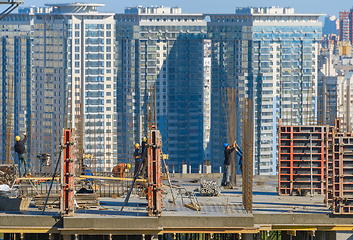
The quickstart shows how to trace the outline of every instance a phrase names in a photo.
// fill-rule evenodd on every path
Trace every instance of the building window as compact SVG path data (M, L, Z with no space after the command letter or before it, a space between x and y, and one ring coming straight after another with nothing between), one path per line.
M75 24L75 29L80 29L80 24Z

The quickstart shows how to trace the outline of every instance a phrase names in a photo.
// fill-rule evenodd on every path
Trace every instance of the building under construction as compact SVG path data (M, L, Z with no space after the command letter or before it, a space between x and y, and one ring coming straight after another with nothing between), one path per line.
M351 211L351 176L350 157L352 153L352 135L340 131L340 120L333 126L280 126L279 141L279 177L265 176L253 176L253 139L251 134L247 134L253 127L251 105L251 101L244 100L244 109L243 168L242 174L237 176L232 187L220 187L221 174L170 174L161 150L162 141L160 133L153 124L149 125L146 148L141 154L141 162L135 175L127 171L124 177L106 176L77 172L75 131L64 128L60 149L60 157L57 161L55 170L51 177L23 177L10 180L11 189L20 197L0 196L0 233L4 233L4 239L133 239L137 238L148 239L156 238L167 239L331 239L349 239L353 233L353 225L350 217ZM147 174L139 174L145 163ZM212 194L217 189L218 194Z

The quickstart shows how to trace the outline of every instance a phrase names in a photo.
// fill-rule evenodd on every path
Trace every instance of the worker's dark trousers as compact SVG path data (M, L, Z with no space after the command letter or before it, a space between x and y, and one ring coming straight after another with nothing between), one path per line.
M222 182L221 184L223 185L230 184L230 178L231 172L230 174L231 166L229 165L225 165L224 163L224 169Z
M27 165L26 154L20 154L19 157L19 177L22 177L21 173L21 171L22 173L21 168L22 163L24 167L24 174L27 175Z
M141 160L140 158L135 158L135 164L134 175L135 177L137 173L138 175L139 164L140 166Z

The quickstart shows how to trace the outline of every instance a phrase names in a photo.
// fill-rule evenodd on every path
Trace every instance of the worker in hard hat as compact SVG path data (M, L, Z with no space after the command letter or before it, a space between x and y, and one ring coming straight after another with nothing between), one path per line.
M138 171L141 160L141 156L139 151L140 147L140 144L139 143L135 143L135 153L134 151L135 164L134 175L135 177Z
M23 163L24 167L24 175L27 175L27 166L26 153L26 149L25 145L27 140L27 134L25 133L23 133L24 138L23 136L22 140L20 136L16 136L15 139L16 143L14 147L15 148L15 152L18 154L19 162L19 176L22 177L21 172L21 166Z
M235 141L231 147L228 143L224 143L223 145L224 149L224 157L225 155L224 165L223 178L221 184L223 186L229 186L230 184L231 166L231 153L235 150L235 146L236 142Z
M118 164L113 168L112 172L114 177L118 177L123 178L125 176L125 172L128 172L131 167L131 164L129 163L120 163Z
M141 153L143 153L146 148L147 140L147 138L145 137L143 137L141 147Z

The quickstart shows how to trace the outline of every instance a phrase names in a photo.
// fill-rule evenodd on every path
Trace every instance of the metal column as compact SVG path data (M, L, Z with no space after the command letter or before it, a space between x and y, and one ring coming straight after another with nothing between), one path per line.
M61 160L61 183L60 206L60 212L62 216L74 216L74 195L75 187L74 183L75 179L75 165L74 150L72 138L72 129L64 129L64 136L62 141L63 149L63 157Z
M148 151L147 155L148 163L148 213L149 216L160 216L162 211L161 183L161 161L160 157L161 151L161 136L155 125L154 127L152 124L151 129L148 133Z

